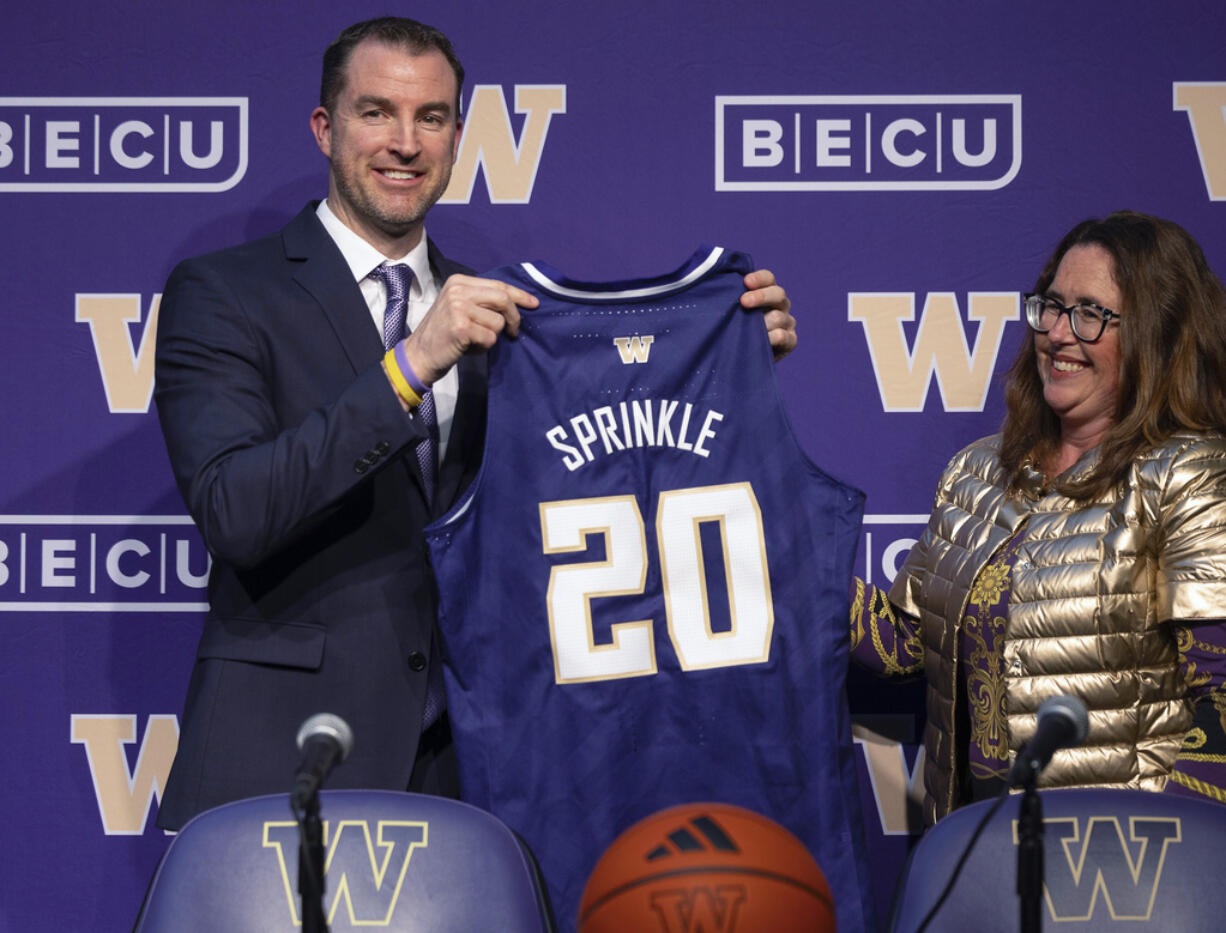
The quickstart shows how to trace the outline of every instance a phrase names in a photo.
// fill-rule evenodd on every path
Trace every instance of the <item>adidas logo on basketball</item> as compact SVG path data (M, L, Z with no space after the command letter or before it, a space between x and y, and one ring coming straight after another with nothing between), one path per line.
M662 933L748 933L765 929L780 933L829 933L835 929L833 902L824 875L802 842L782 826L753 811L721 803L696 803L665 809L633 825L614 840L594 868L583 893L579 917L580 933L619 933L626 930L650 930Z
M718 851L737 853L740 850L719 824L710 815L702 814L667 835L667 841L649 852L646 857L649 862L678 853L701 851L709 848ZM702 839L698 838L691 830L697 830Z

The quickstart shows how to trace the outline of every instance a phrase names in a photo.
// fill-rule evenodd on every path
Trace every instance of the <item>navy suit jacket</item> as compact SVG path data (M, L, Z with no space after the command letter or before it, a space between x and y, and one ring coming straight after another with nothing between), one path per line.
M414 763L432 649L437 599L421 528L452 503L480 466L485 421L486 365L483 355L461 360L458 404L433 509L425 502L413 448L425 431L400 405L380 367L383 347L358 286L311 204L276 235L183 262L172 272L163 294L157 337L155 400L176 482L210 552L209 607L188 689L178 751L161 803L157 824L173 830L202 810L239 798L289 790L298 756L294 737L304 719L321 710L341 715L355 732L353 753L333 774L328 786L406 789ZM431 244L430 261L441 278L470 270L444 259Z

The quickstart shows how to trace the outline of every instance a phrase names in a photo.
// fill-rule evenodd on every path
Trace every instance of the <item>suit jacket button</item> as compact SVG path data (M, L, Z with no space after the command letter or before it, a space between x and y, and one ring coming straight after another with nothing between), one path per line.
M369 465L363 458L354 463L354 469L356 473L363 474L369 469Z
M386 441L381 440L375 445L374 450L380 455L384 455L388 453L390 449L390 444Z
M424 670L427 666L427 662L425 657L421 652L414 651L409 654L408 659L408 664L411 670L418 672Z

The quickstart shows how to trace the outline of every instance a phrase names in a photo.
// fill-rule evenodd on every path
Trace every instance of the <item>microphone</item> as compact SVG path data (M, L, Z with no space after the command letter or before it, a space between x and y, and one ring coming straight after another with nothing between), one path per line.
M348 724L338 716L327 713L318 713L304 721L297 735L297 743L302 755L295 775L291 803L295 810L302 810L316 794L331 771L349 755L353 745L353 734Z
M1088 715L1084 702L1073 696L1063 695L1049 698L1039 706L1037 729L1031 740L1023 745L1007 777L1008 784L1013 787L1022 786L1037 777L1057 749L1079 745L1086 739L1088 732Z

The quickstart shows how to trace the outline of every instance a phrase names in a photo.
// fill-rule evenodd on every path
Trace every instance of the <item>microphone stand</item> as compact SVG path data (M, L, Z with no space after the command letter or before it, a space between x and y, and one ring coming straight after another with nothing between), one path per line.
M302 916L301 933L328 933L323 906L324 882L324 850L319 798L317 793L312 793L305 802L300 820L299 866L298 881Z
M1041 802L1036 788L1037 772L1032 772L1025 781L1019 811L1018 830L1017 885L1020 908L1020 933L1040 933L1042 926L1041 910L1044 882L1043 823Z

